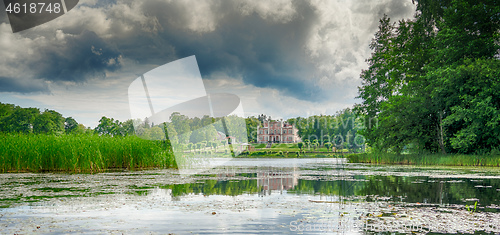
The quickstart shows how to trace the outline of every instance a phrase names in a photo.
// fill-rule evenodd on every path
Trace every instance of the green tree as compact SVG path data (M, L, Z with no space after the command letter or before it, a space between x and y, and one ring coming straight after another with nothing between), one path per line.
M51 110L46 110L38 116L37 114L33 122L33 132L36 133L45 133L49 134L62 133L64 132L64 122L65 120L61 114L55 111Z
M302 142L300 142L297 144L300 150L302 150L302 149L304 145L304 143Z
M79 134L91 133L92 131L88 129L82 124L78 124L76 129L75 129L74 133Z
M325 142L327 143L324 143L324 145L327 150L327 151L331 151L330 150L332 146L333 145L329 142Z
M164 126L164 132L166 137L171 144L178 144L179 141L177 132L175 129L174 125L171 123L165 122L163 128ZM190 148L191 150L191 147Z
M160 126L154 126L149 129L149 139L152 140L165 140L165 134Z
M194 143L198 143L205 140L205 135L203 129L199 128L191 132L190 138L190 142Z
M4 117L3 119L5 130L8 132L12 132L33 133L33 124L35 120L40 114L39 109L35 108L23 108L16 106L10 115Z
M309 139L307 139L303 141L305 145L308 149L309 151L310 149L311 143Z
M316 150L316 148L317 148L319 144L318 145L318 140L316 139L314 139L311 144L312 145L314 150Z
M108 118L104 116L99 120L99 125L95 128L94 132L101 135L121 136L122 135L121 130L121 124L119 120L115 120L112 118Z
M187 143L189 142L190 134L189 135L190 129L190 120L188 117L177 112L175 112L171 114L170 119L172 124L178 135L179 139L179 143Z
M0 132L6 132L10 131L10 124L8 123L9 119L8 119L13 113L15 109L15 105L11 104L6 104L0 103Z
M125 136L132 135L135 133L134 125L134 121L132 119L128 119L128 120L122 123L121 126L121 134Z
M78 122L71 117L69 117L65 119L64 125L65 133L67 134L72 133L76 133L78 126Z
M497 138L486 133L480 128L487 124L494 134L498 125L495 116L500 108L497 101L500 94L493 89L497 81L500 19L500 8L495 1L477 1L455 0L436 1L419 0L415 20L403 20L396 26L385 16L381 19L379 29L370 45L374 53L368 60L369 68L361 73L362 84L359 97L364 101L355 108L356 112L365 119L365 127L361 131L370 146L379 151L390 151L398 153L408 146L416 146L415 151L445 152L456 152L469 153L489 150L500 143Z
M217 150L218 143L216 141L212 141L211 143L212 149L213 147L216 152Z
M247 135L248 142L256 143L258 141L257 138L257 129L261 124L260 120L258 119L253 116L251 117L245 118L246 127Z

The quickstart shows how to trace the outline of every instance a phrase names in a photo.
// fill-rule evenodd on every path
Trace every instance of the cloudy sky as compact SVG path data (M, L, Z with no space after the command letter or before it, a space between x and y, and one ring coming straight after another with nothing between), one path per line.
M332 114L357 102L357 88L361 83L359 77L361 70L367 67L365 60L371 53L368 45L377 29L379 19L386 13L393 21L405 18L412 18L416 10L411 0L324 0L223 1L173 0L121 1L81 0L77 6L66 14L52 21L24 31L13 33L2 3L0 8L0 103L11 103L24 107L37 107L41 109L53 109L88 126L94 127L103 115L124 121L130 118L130 113L127 95L128 87L139 75L159 66L195 54L207 92L229 92L237 95L241 98L246 117L263 113L275 118L304 117L317 114Z

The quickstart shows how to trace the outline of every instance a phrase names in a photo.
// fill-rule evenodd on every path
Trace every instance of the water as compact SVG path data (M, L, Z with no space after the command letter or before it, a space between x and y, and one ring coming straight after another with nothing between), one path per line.
M132 172L113 172L97 174L0 174L0 234L60 233L117 234L180 234L193 233L197 234L246 233L283 234L371 234L380 232L405 234L413 232L417 234L434 233L446 234L467 233L500 234L500 168L381 166L348 163L343 159L321 159L233 159L213 169L192 175L182 174L173 169Z

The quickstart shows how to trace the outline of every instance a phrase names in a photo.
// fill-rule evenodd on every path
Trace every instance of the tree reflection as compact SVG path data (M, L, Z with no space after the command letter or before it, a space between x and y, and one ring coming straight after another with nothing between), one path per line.
M260 172L230 175L240 177L240 179L229 179L225 176L220 179L208 179L194 183L163 185L158 187L165 189L171 189L173 198L190 194L235 196L245 194L256 194L263 196L284 192L296 194L338 196L345 198L364 196L369 200L375 197L387 197L394 201L410 203L435 204L473 204L475 200L479 200L479 205L484 206L494 204L499 204L500 192L500 179L488 179L476 180L464 178L452 178L438 179L427 176L416 176L370 175L358 175L347 177L339 177L328 180L301 177L298 173L289 169L271 169Z

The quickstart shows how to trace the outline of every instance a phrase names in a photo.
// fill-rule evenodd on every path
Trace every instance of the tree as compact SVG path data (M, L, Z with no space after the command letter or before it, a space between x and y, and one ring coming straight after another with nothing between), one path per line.
M379 29L370 46L374 53L368 60L369 68L361 73L362 85L359 89L359 97L364 101L355 108L358 115L365 117L365 127L361 131L370 146L379 151L400 153L405 147L416 146L414 151L435 152L456 152L469 153L481 151L488 151L500 144L498 138L491 136L478 127L486 125L495 133L498 125L495 116L500 108L497 101L500 97L500 93L492 89L498 80L498 62L500 18L500 8L495 1L477 1L455 0L434 1L419 0L415 20L403 20L396 26L385 16L381 19ZM379 125L372 125L374 120Z
M10 125L8 122L8 117L14 112L15 108L16 107L12 104L6 104L0 103L0 132L5 132L9 131L10 127Z
M305 145L305 147L306 145L309 151L310 149L310 147L311 143L309 139L307 139L303 141Z
M112 118L108 118L104 116L100 119L98 126L94 129L95 133L102 135L120 136L123 135L121 131L121 123L119 120L115 120Z
M167 140L171 143L169 144L178 144L179 141L177 132L175 129L173 124L165 122L166 123L163 123L164 132Z
M332 144L329 142L328 142L323 145L326 147L327 151L330 151Z
M37 114L33 122L33 132L36 133L45 133L49 134L62 133L64 132L64 122L65 120L61 114L55 111L51 110L46 110L38 116Z
M217 131L214 126L213 124L208 124L208 125L203 128L202 127L204 134L204 141L211 142L209 141L214 141L217 137Z
M71 133L75 133L78 127L78 123L71 117L69 117L65 119L64 125L65 133L67 134Z
M121 126L121 133L125 136L129 135L133 135L135 132L134 125L134 121L132 119L128 119L128 120L122 123Z
M448 148L461 153L471 153L483 151L489 151L500 145L500 61L495 59L479 59L475 60L466 60L460 65L447 67L446 69L438 69L429 74L430 77L435 78L440 77L443 81L440 91L446 94L435 94L438 95L452 97L453 101L448 115L443 115L442 123L447 134ZM454 93L458 90L466 90L458 96L450 93Z
M316 139L315 138L312 142L313 149L316 150L316 148L317 148L319 144L318 145L318 140Z
M302 150L302 148L304 145L304 143L302 142L300 142L297 144L300 150Z
M149 129L149 139L152 140L165 140L165 134L162 129L158 126L154 126Z
M369 68L361 72L362 85L359 89L359 96L356 98L361 98L364 102L356 106L357 113L366 117L365 124L365 128L362 134L367 137L369 143L377 149L381 149L384 140L380 135L380 129L372 121L378 118L383 102L387 101L393 92L394 82L391 82L391 69L390 61L388 59L392 49L391 44L395 37L395 26L386 15L379 21L379 26L374 38L371 43L369 48L373 50L372 57L368 59ZM338 146L337 142L334 143Z
M198 143L205 140L205 135L203 129L199 128L191 132L190 138L190 142L194 143Z
M89 133L93 132L91 130L86 128L83 124L78 124L76 129L75 129L74 133L79 134Z
M247 135L248 142L256 143L258 141L257 138L257 129L260 125L261 127L261 121L253 116L251 117L245 118L246 127Z
M179 143L187 143L189 142L190 134L189 136L190 128L190 121L188 117L177 112L175 112L171 114L170 119L172 124L178 135L179 139Z
M212 149L213 147L215 151L217 151L217 147L218 145L216 141L212 141L211 143Z
M5 132L12 132L33 133L33 124L36 118L40 113L39 109L35 108L22 108L16 105L7 117L7 115L3 117L3 124Z

